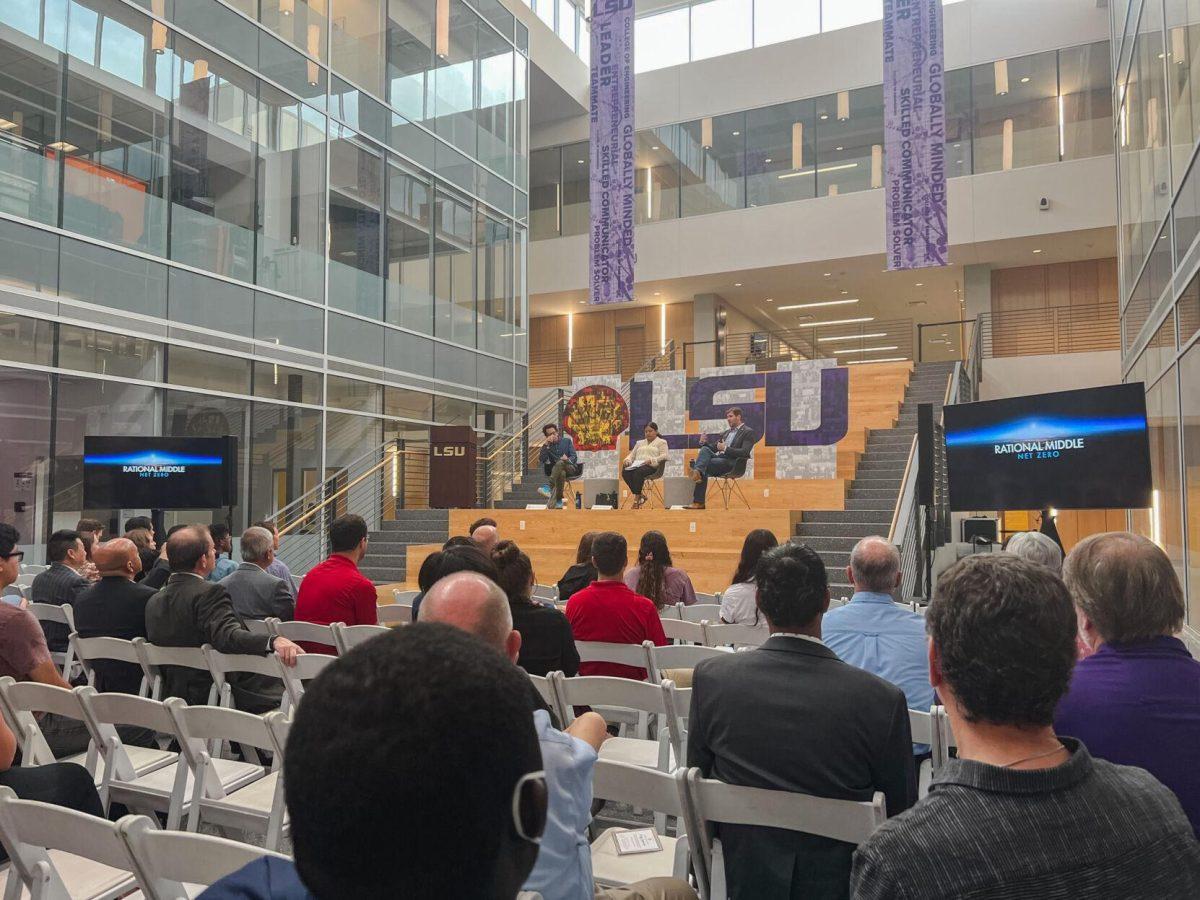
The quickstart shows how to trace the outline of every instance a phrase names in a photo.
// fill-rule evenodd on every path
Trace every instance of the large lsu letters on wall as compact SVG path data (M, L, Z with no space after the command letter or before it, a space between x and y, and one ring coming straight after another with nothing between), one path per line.
M780 363L774 372L756 372L751 365L701 370L689 386L684 372L640 373L629 385L629 433L633 441L642 438L645 424L655 420L670 450L666 476L684 475L684 450L698 448L705 435L717 437L726 431L725 411L734 405L742 408L746 422L762 436L756 450L765 446L775 448L775 472L758 475L786 479L836 478L836 444L848 432L848 370L837 367L833 359ZM592 477L617 477L622 450L606 450L586 454L587 468ZM619 376L577 379L573 386L576 391L587 386L603 384L620 390ZM695 433L688 433L688 420L697 423ZM746 477L753 477L754 468L748 468Z

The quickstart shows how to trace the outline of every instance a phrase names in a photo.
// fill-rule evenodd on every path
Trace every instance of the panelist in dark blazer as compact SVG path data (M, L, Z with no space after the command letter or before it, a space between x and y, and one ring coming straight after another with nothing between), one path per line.
M265 570L274 562L274 538L271 532L256 526L247 529L241 537L240 550L243 562L233 571L219 581L229 592L234 609L244 619L264 619L273 617L290 622L294 617L294 599L288 583Z
M743 411L738 407L733 407L726 411L726 420L730 429L714 444L705 443L700 449L697 459L692 462L690 476L696 483L691 509L705 509L708 478L729 475L739 477L744 474L754 446L761 435L743 421Z
M81 593L74 604L75 626L80 638L111 637L130 640L136 637L146 637L146 605L156 590L134 580L141 571L140 555L135 544L127 538L118 538L93 547L93 559L101 578ZM102 692L139 693L143 672L136 663L98 659L92 664L96 675L95 688Z
M840 661L820 640L821 619L830 602L823 560L807 546L789 543L764 553L755 571L759 606L772 636L757 649L701 661L694 670L687 765L700 768L704 776L733 784L801 793L832 799L868 801L876 790L884 793L889 817L907 809L917 800L907 705L902 690L874 675ZM854 845L821 837L765 827L722 825L720 829L730 898L749 900L847 898Z
M30 602L72 606L79 595L91 582L80 573L88 568L86 548L78 532L71 530L59 530L52 534L47 544L47 559L50 564L47 569L35 576L30 587L29 596ZM69 630L67 625L53 622L41 622L50 652L65 652L68 644Z
M167 541L167 554L172 573L165 586L148 601L146 611L147 638L153 644L172 647L199 647L207 643L221 653L265 655L274 651L286 665L294 666L297 655L303 651L291 641L281 637L268 637L251 633L234 610L227 589L219 583L205 581L216 565L214 544L205 526L189 526L173 534ZM283 685L276 679L265 676L243 674L231 676L235 704L244 711L263 712L278 708ZM164 666L164 696L179 696L191 704L205 704L212 683L206 672L180 667Z

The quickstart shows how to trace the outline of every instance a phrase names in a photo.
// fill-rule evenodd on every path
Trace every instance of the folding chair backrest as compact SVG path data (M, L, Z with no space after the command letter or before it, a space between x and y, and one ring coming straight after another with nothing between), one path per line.
M364 624L360 625L348 626L342 623L335 623L332 627L335 645L338 650L339 655L344 654L358 645L377 636L388 633L390 629L384 626Z
M117 826L130 852L136 875L143 891L150 900L184 900L195 895L186 890L185 885L208 886L248 864L264 857L287 859L280 854L253 845L218 837L186 832L157 830L146 817L126 817Z
M80 701L79 692L93 690L89 688L68 689L34 682L17 682L10 676L4 676L0 681L0 710L17 740L24 766L45 765L56 761L53 752L44 737L38 724L37 714L50 713L89 724Z
M169 734L174 732L173 722L163 702L153 699L118 693L100 693L92 692L80 692L79 698L86 714L90 716L94 723L110 725L134 725Z
M284 622L280 621L274 624L275 634L293 641L304 641L329 645L335 645L333 631L331 626L299 621Z
M677 645L661 647L651 645L647 649L650 670L649 674L650 680L656 681L661 680L663 669L694 668L700 661L727 653L727 649L688 645Z
M274 744L274 748L277 756L276 762L273 768L279 769L286 750L287 739L292 722L292 718L278 711L267 714L263 718L268 727Z
M412 623L412 609L410 605L395 603L394 604L382 605L377 606L377 620L380 625L406 625Z
M686 606L682 603L677 603L673 605L666 605L659 610L660 618L665 620L674 619L678 619L682 620L681 610Z
M298 703L305 690L306 683L319 675L325 667L336 661L337 657L326 654L310 653L298 656L295 667L286 667L279 665L284 680L284 684L290 703L294 706Z
M719 605L721 594L720 592L714 593L695 592L696 599L698 605Z
M529 674L528 677L540 695L562 723L565 727L566 718L560 702L559 694L551 678L557 673L550 673L546 677Z
M271 751L275 749L270 730L263 717L239 710L208 706L189 706L180 698L170 698L164 704L173 722L181 747L187 753L186 741L194 749L198 748L194 742L225 741L251 746L257 749Z
M397 605L406 605L411 609L412 602L421 592L418 590L408 590L394 589L393 592L394 603Z
M584 641L575 641L581 662L606 662L645 668L647 664L645 646L651 643L647 641L642 644L630 644Z
M593 772L593 797L619 803L626 803L670 816L682 817L683 809L681 797L682 782L687 770L679 770L672 775L653 768L612 761L600 757L595 764Z
M561 704L568 709L574 706L590 706L619 707L643 711L653 715L665 715L667 711L661 685L618 677L596 676L581 676L567 678L560 672L550 674L550 679L558 692Z
M768 632L758 628L742 624L723 624L712 621L707 621L703 624L704 638L703 642L706 646L713 647L732 645L738 647L756 647L764 643L769 636Z
M203 648L199 647L165 647L153 644L140 637L132 640L144 669L151 674L151 697L161 699L163 675L162 667L167 665L198 670L211 675L211 669ZM216 692L215 683L209 697L211 703Z
M247 630L256 635L267 636L271 634L269 623L264 618L264 620L249 618L243 620Z
M666 638L702 644L705 640L705 635L702 623L691 622L663 616L661 622Z
M109 637L99 637L83 638L73 632L69 639L75 651L75 656L80 662L88 678L89 683L94 685L95 677L93 663L98 660L108 660L135 664L142 668L145 679L143 688L147 687L152 676L144 666L136 648L131 640Z
M45 603L30 603L27 610L41 622L49 622L67 625L74 631L73 612L70 606Z
M555 601L558 599L558 589L556 585L551 585L535 584L532 591L532 595L533 599Z
M934 727L932 714L910 709L909 714L910 730L913 743L933 745L934 741L933 731Z
M720 605L711 603L698 603L693 605L678 607L681 619L698 623L705 620L716 622L720 619Z
M274 677L280 677L274 654L259 655L253 654L228 654L218 651L206 644L202 649L206 656L210 671L219 684L225 681L224 676L231 673L248 673Z
M10 787L0 787L0 836L22 881L29 887L35 877L35 868L39 862L47 863L52 871L50 896L67 897L67 891L45 851L57 850L90 860L112 868L132 872L133 862L116 824L104 819L56 805L35 801L18 799Z
M949 760L950 751L957 748L957 744L951 729L951 724L944 706L933 706L931 711L933 739L931 743L932 747L933 765L935 771Z

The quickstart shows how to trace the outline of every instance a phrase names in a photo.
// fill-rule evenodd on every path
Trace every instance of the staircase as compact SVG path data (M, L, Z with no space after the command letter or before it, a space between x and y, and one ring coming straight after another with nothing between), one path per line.
M537 504L544 507L548 499L537 492L539 488L550 480L545 477L540 466L536 468L529 470L522 481L514 483L504 494L502 499L496 502L495 507L499 509L524 509L529 504Z
M898 420L893 428L873 431L869 434L864 452L860 459L843 510L803 512L802 523L796 526L794 540L806 544L821 555L827 568L831 596L835 599L848 599L853 592L845 572L853 546L862 538L872 535L887 536L898 499L905 468L917 426L917 406L921 403L933 403L936 415L942 405L954 362L918 364L907 387Z
M449 536L449 511L442 509L405 509L396 511L394 520L381 521L381 530L369 532L368 552L359 567L363 575L377 584L402 583L407 580L407 547L413 544L443 543ZM417 573L413 572L412 576L414 581Z

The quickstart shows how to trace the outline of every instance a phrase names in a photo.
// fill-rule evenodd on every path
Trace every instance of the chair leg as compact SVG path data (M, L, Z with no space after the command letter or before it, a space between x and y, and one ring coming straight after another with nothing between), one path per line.
M731 492L735 492L745 506L747 510L752 509L740 486L738 479L730 479Z

